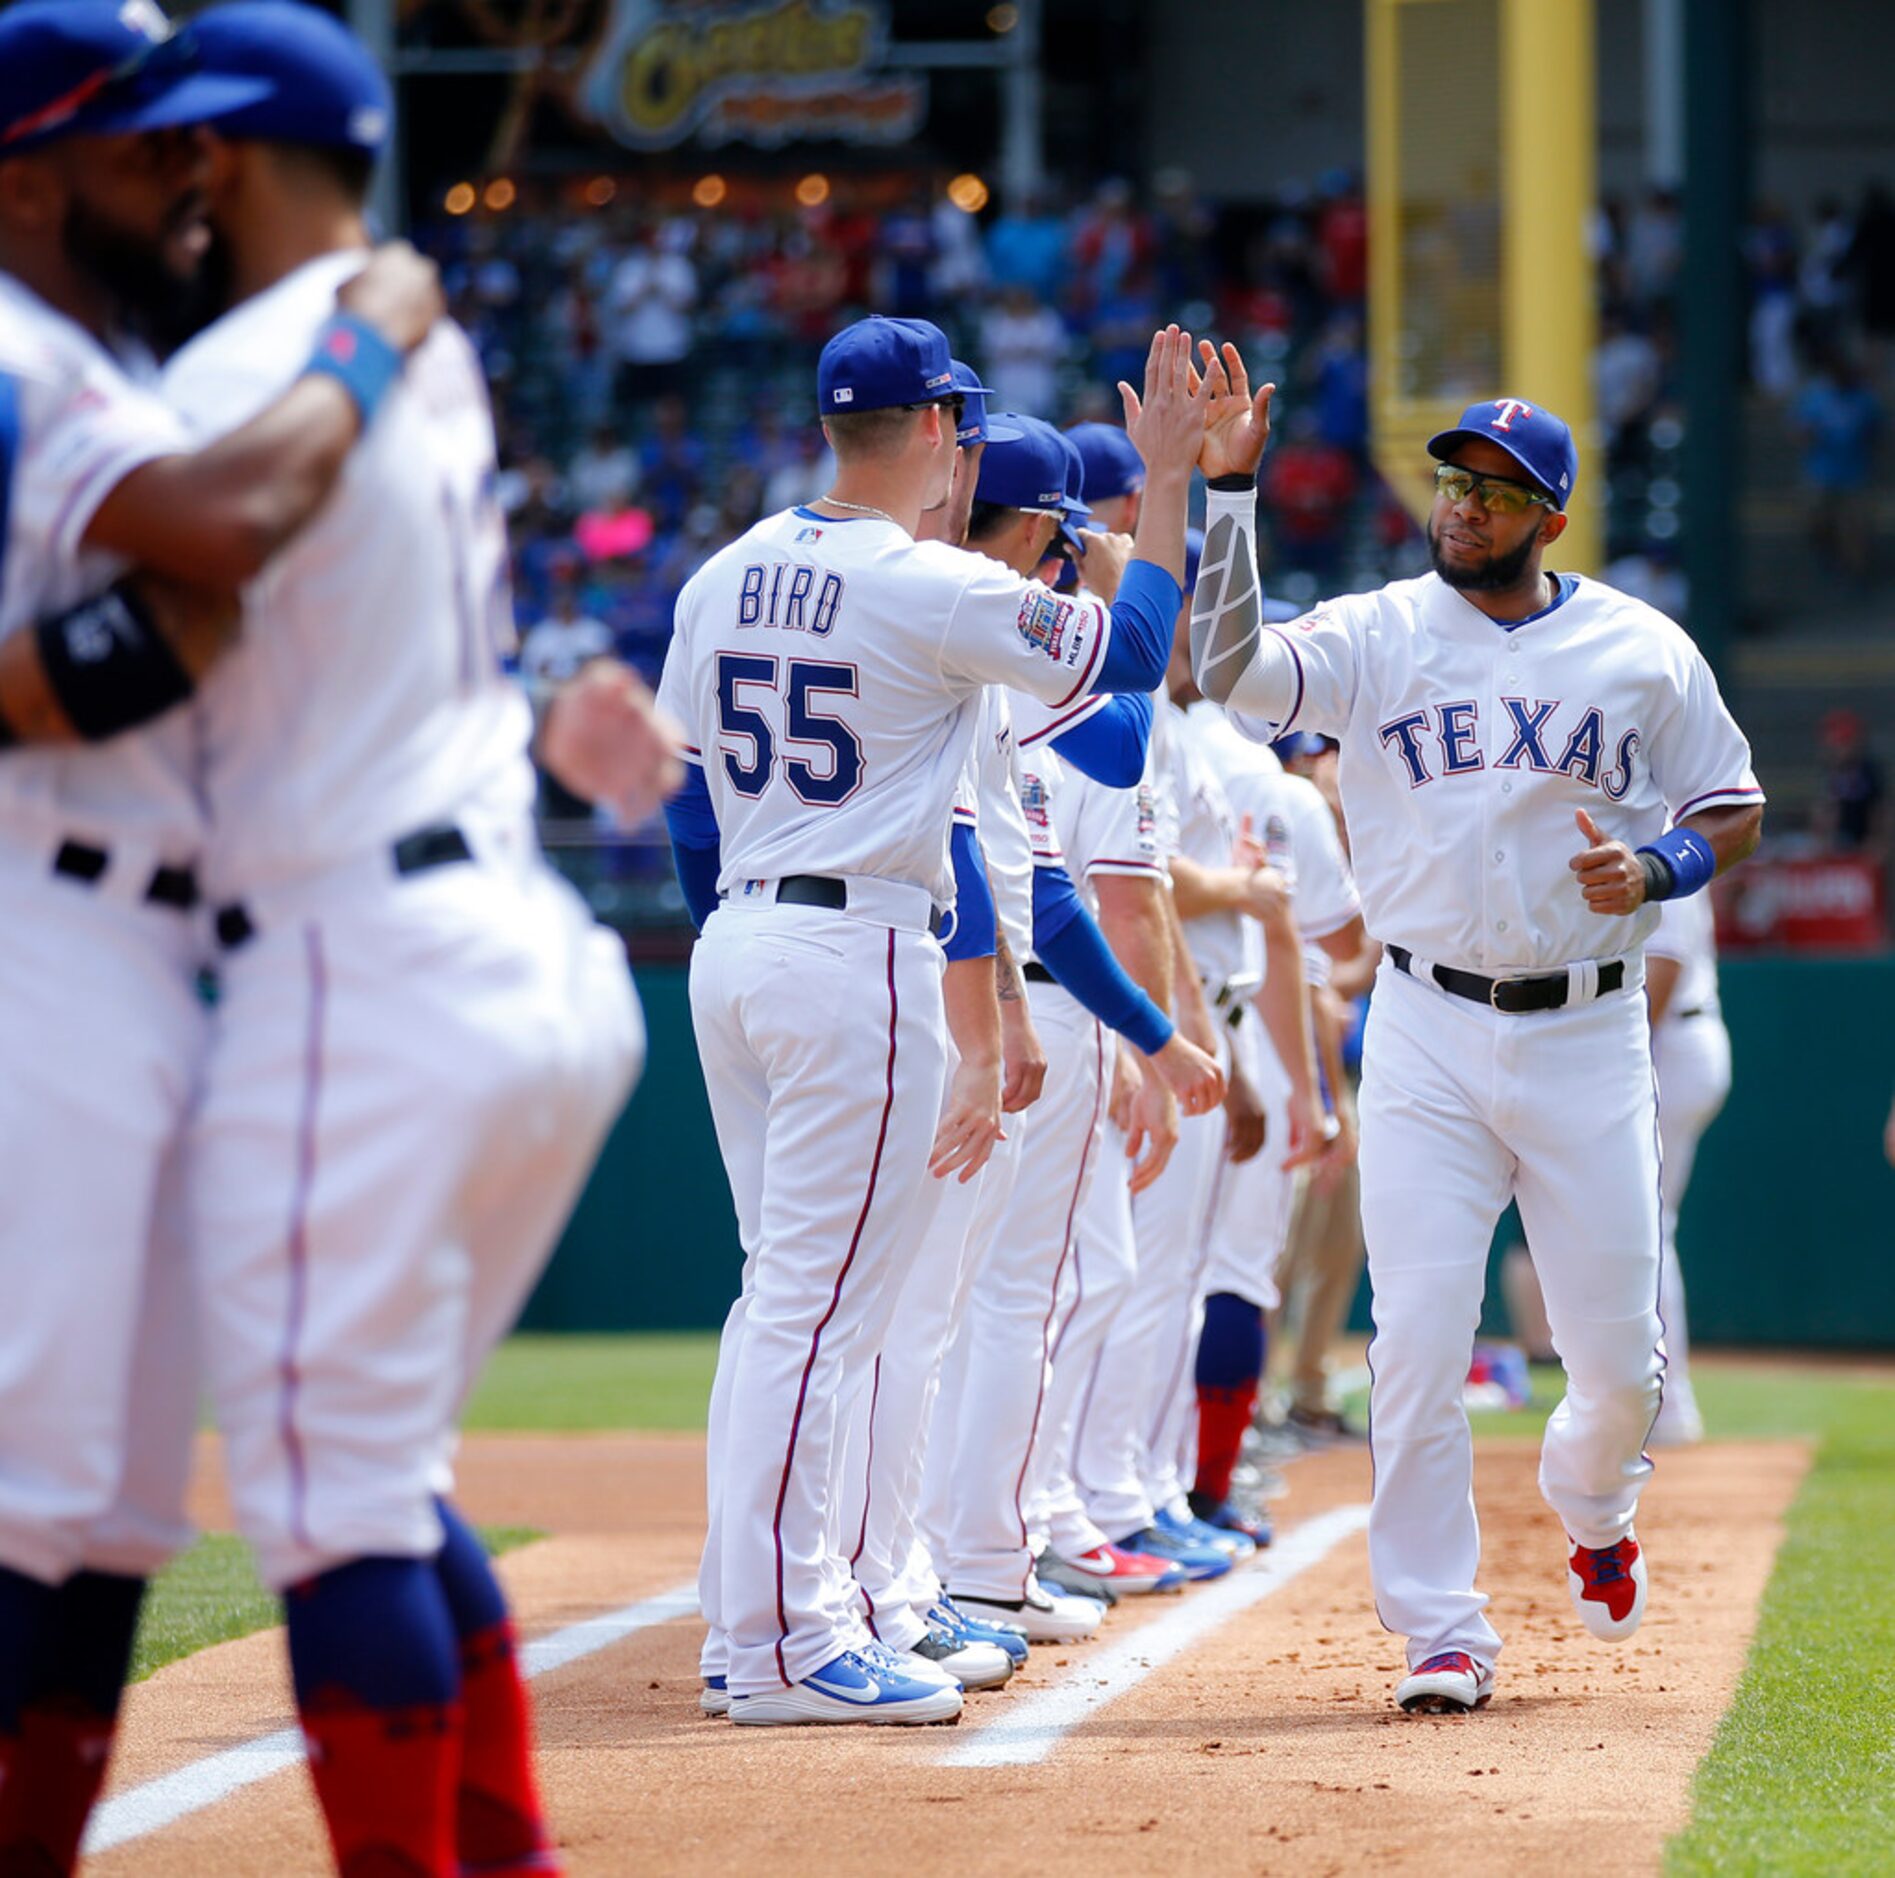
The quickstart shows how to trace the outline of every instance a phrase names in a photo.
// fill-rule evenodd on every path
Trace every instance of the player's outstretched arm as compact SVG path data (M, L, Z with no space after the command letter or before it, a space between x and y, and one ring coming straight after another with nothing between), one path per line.
M949 961L944 971L943 994L947 1026L958 1056L931 1153L929 1171L937 1179L955 1173L963 1184L979 1173L1005 1136L1002 1121L1002 1056L1001 1023L991 953Z
M550 700L538 734L538 760L568 791L584 800L609 806L626 822L641 821L676 794L685 779L678 751L683 739L681 729L657 705L648 686L635 670L613 658L592 660Z
M244 426L195 452L152 459L133 469L101 502L85 533L85 543L181 580L232 589L248 582L310 520L326 499L352 447L400 371L406 355L419 345L445 310L435 269L404 243L389 243L338 294L338 315L324 331L304 373L277 401Z

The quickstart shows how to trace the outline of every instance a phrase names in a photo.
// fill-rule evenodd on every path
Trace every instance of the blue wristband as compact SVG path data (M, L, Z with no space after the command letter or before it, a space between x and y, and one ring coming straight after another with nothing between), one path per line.
M402 353L370 322L346 311L334 314L321 329L304 373L330 375L340 382L358 407L362 427L366 430L385 395L400 376L404 361Z
M1647 867L1647 899L1659 901L1684 897L1702 890L1714 877L1717 867L1715 852L1706 838L1695 829L1681 826L1672 829L1655 841L1642 846L1635 852L1660 864L1668 879L1654 882L1655 869Z

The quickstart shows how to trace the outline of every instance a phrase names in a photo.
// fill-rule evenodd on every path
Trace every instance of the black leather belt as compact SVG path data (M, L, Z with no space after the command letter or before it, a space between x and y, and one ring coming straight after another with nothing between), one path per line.
M1570 984L1568 973L1492 979L1438 964L1429 968L1432 979L1442 990L1509 1015L1561 1009L1568 1003ZM1624 961L1614 960L1599 967L1597 988L1600 996L1619 990L1625 981ZM1391 943L1386 950L1398 970L1415 977L1413 954L1406 949Z
M1056 976L1043 964L1037 960L1030 960L1021 969L1021 974L1025 980L1036 983L1057 984Z
M187 912L198 903L199 891L195 873L188 867L161 865L153 871L142 896L147 903ZM103 877L112 862L109 850L74 840L63 841L53 860L53 873L84 884L93 884Z
M459 826L444 824L416 830L392 843L388 852L397 877L406 877L444 866L473 861L473 849ZM216 936L225 949L236 949L254 938L258 929L246 908L238 901L219 908L214 921Z
M797 875L782 877L778 882L775 903L816 906L836 911L846 911L848 904L847 882L832 877ZM946 923L944 914L938 907L930 911L928 931L938 938Z

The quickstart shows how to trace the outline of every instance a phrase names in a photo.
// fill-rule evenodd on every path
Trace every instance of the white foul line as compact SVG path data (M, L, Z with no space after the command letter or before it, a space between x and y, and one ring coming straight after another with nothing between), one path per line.
M1046 1758L1066 1733L1123 1695L1153 1670L1169 1662L1246 1609L1296 1578L1368 1524L1368 1506L1355 1504L1329 1510L1285 1532L1259 1562L1192 1591L1182 1603L1105 1650L1089 1656L1068 1678L1052 1687L1008 1702L1006 1713L953 1748L939 1764L956 1768L1033 1764Z
M97 1808L85 1839L84 1852L92 1857L157 1831L301 1762L304 1750L300 1731L289 1728L220 1752L121 1793ZM572 1625L527 1643L520 1654L523 1673L530 1678L548 1673L602 1651L638 1631L696 1611L696 1585L688 1584Z

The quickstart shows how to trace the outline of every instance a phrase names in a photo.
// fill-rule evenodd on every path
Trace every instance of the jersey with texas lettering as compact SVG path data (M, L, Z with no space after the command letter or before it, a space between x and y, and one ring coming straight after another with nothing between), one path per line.
M954 791L968 756L983 687L1006 684L1058 705L1089 691L1109 643L1110 613L1096 600L1064 598L989 559L939 542L916 542L896 523L868 517L839 520L805 508L768 517L708 561L682 590L659 690L659 701L684 727L687 758L701 763L721 834L721 887L797 874L867 877L924 887L940 903L952 896L947 834Z
M424 827L470 818L518 819L532 804L528 705L499 663L513 632L504 522L493 493L495 442L488 398L472 346L458 327L443 322L410 361L316 517L246 591L244 637L203 684L195 707L212 828L203 871L213 897L235 897L309 875ZM341 285L366 258L354 251L321 256L227 313L172 358L163 377L166 397L199 437L235 430L281 394L301 372Z
M122 561L84 546L84 537L103 499L140 464L190 448L183 429L155 397L132 383L117 360L89 334L5 273L0 273L0 638L13 634L104 589L125 570ZM138 841L141 865L192 860L201 841L203 822L192 787L192 739L183 714L174 712L144 728L93 746L11 750L0 763L0 822L36 844L72 837L109 849L127 838Z
M1723 704L1712 672L1685 632L1653 608L1590 579L1560 575L1558 601L1514 626L1498 625L1434 574L1330 601L1288 625L1263 627L1263 655L1238 680L1230 700L1234 721L1261 741L1300 729L1340 738L1340 779L1366 921L1373 936L1435 962L1496 977L1636 952L1658 921L1655 905L1609 919L1588 910L1567 863L1586 845L1575 818L1583 808L1607 835L1638 847L1698 808L1762 801L1745 739Z

